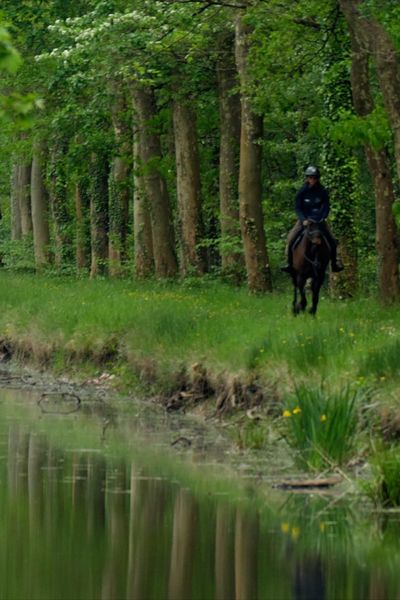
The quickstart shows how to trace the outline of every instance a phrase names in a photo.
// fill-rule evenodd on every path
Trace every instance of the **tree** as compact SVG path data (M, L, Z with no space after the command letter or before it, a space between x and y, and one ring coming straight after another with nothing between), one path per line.
M395 201L394 185L392 179L389 155L385 147L376 147L370 142L364 145L367 161L374 185L376 213L376 243L378 258L378 284L381 300L386 303L397 301L400 293L398 267L399 254L396 225L392 209ZM371 89L369 65L370 61L369 52L357 34L357 30L350 19L349 26L352 51L352 61L351 78L354 107L358 116L364 119L374 111L374 102Z
M178 95L173 101L173 115L175 139L177 183L177 198L179 218L180 262L181 272L183 276L193 273L202 274L205 269L204 253L199 245L204 235L201 208L201 197L200 168L197 143L196 116L189 103Z
M153 126L157 116L156 100L153 90L139 84L134 86L133 94L137 121L140 166L143 170L143 178L145 194L150 209L152 232L152 242L155 266L155 275L160 278L176 276L177 264L175 253L171 207L166 182L160 170L160 162L162 158L161 142L159 135Z
M45 185L44 164L45 150L42 141L35 141L33 148L33 152L31 174L31 188L32 216L34 247L35 261L37 269L41 269L49 264L49 247L50 239L48 217L48 195Z
M398 177L400 177L400 65L396 49L392 39L379 21L372 16L363 13L364 0L339 0L340 7L349 25L358 39L358 43L373 56L376 66L376 71L385 106L390 121L394 139L394 147Z
M219 204L221 235L221 246L222 270L229 273L237 271L243 263L243 257L241 248L237 249L240 236L238 192L240 132L240 98L237 88L237 74L234 51L234 37L231 32L225 32L219 42L220 51L217 63L220 127L219 172Z
M239 185L240 221L249 289L253 292L264 292L272 289L264 229L263 215L261 201L261 150L260 141L262 134L262 117L254 113L251 101L248 95L249 76L248 65L248 49L250 29L243 21L243 15L239 13L236 19L236 59L241 85L241 128Z

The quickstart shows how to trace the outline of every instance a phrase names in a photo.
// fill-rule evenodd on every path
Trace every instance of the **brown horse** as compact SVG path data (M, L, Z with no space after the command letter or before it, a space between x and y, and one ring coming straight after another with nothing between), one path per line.
M307 280L311 278L312 305L309 310L310 314L315 315L318 305L320 289L324 280L327 267L330 260L331 249L324 235L323 225L314 222L310 222L304 228L299 241L295 241L292 247L293 266L292 273L292 278L294 286L293 313L297 315L306 309L307 303L305 288ZM298 294L300 294L300 300L298 300Z

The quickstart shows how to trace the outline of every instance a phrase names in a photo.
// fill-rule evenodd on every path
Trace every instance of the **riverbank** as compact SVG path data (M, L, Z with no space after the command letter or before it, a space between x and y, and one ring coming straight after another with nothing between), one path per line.
M265 427L254 426L261 419L281 419L284 414L291 416L299 403L298 391L305 387L319 391L318 419L324 417L324 403L350 389L357 395L360 418L372 433L394 440L400 433L400 420L398 408L399 384L400 315L396 307L383 308L372 298L336 302L322 296L319 313L315 319L306 314L294 319L290 311L291 294L278 293L260 297L250 296L245 290L237 289L209 280L192 280L181 284L171 283L115 281L92 281L9 274L4 272L0 275L2 294L0 302L0 336L3 362L11 358L14 364L29 364L33 368L80 381L99 382L117 391L154 399L170 412L188 410L210 416L232 415L233 422L245 415L245 428L242 420L236 435L238 445L260 447L268 437Z

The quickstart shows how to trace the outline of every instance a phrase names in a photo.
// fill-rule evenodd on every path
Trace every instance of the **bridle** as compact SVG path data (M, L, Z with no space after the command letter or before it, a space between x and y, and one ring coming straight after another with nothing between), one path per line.
M305 228L304 234L311 243L315 245L321 245L323 239L325 242L329 246L321 230L317 227L314 229L310 229L310 223ZM313 261L307 255L305 250L303 256L307 262L311 265L316 276L317 270L320 264L317 256ZM316 225L316 223L311 222L311 225Z

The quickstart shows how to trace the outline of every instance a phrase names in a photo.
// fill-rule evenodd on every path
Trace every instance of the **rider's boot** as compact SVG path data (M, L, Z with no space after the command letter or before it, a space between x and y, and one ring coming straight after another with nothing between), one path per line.
M293 272L292 260L292 256L291 247L289 247L287 251L287 264L281 267L280 270L287 273L292 274Z
M284 272L291 274L292 274L293 270L293 267L289 264L287 264L281 267L280 268L281 271Z

